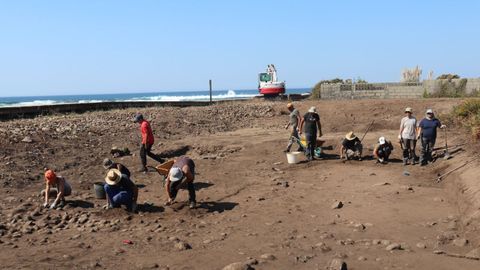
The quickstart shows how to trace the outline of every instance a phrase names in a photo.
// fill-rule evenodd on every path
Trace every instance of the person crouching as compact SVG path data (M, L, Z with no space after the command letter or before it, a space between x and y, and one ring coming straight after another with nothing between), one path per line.
M342 142L340 153L340 159L343 159L344 155L347 160L348 160L354 157L358 157L358 160L361 161L362 159L362 153L363 147L359 138L355 135L353 131L352 131L347 134L346 135Z
M46 186L42 193L44 193L45 199L45 203L44 201L43 207L52 209L59 208L63 208L65 205L65 197L71 195L72 190L71 186L68 182L63 176L57 175L53 170L47 169L44 175ZM55 199L53 203L49 206L50 194L53 190L57 194Z
M376 144L373 153L374 157L377 159L377 163L385 164L389 161L389 157L394 148L390 141L386 140L385 137L380 137L378 141L378 144Z
M168 198L166 205L171 205L174 201L180 188L183 188L186 184L189 194L189 208L192 209L196 207L196 197L195 190L193 182L195 178L195 165L192 159L185 156L182 156L176 160L170 169L167 177L165 185L166 191Z
M128 211L135 212L137 207L138 189L137 187L131 180L127 175L123 174L117 169L110 169L107 174L105 178L105 182L104 189L106 193L107 201L107 205L103 207L106 209L111 208L117 208L125 205Z

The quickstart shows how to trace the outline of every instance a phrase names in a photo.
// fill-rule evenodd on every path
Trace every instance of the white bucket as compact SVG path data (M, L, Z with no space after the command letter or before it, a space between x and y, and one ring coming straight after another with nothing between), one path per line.
M287 162L290 164L296 164L300 162L300 157L302 153L297 151L295 152L290 152L286 153L287 158Z

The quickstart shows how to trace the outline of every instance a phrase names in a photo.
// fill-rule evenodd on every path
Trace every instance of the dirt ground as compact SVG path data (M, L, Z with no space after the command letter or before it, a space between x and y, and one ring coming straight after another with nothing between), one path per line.
M448 177L438 185L435 176L471 156L468 147L457 147L451 150L453 158L449 160L440 159L426 167L401 165L401 149L396 142L392 162L386 165L375 164L370 151L380 135L395 142L404 107L412 106L418 119L426 108L433 107L440 117L461 101L455 99L307 101L294 103L303 114L312 104L317 107L321 116L326 149L324 159L292 165L287 164L284 150L289 134L283 127L289 119L284 102L242 101L202 108L151 108L140 111L151 121L156 140L154 151L171 157L185 154L193 158L197 166L196 184L198 209L187 208L188 192L181 191L174 206L163 206L166 199L159 175L155 172L139 173L140 165L138 154L140 138L138 126L131 122L135 109L40 117L0 122L0 181L2 194L0 208L0 269L221 269L233 263L229 269L324 269L344 261L350 269L480 269L480 261L465 258L466 254L480 245L476 223L465 223L458 205L469 200L456 193ZM100 164L113 146L130 148L132 155L114 159L124 164L133 172L132 178L139 187L139 212L131 215L122 209L103 210L104 200L94 199L93 182L102 181L106 172ZM74 190L63 210L42 210L43 199L38 195L44 184L42 173L45 166L54 168L71 182ZM366 160L342 162L338 159L338 144L347 131L353 130L360 136L373 119L373 129L364 139ZM463 131L449 128L449 145L465 143ZM443 145L443 135L439 135L437 146ZM149 165L157 165L150 158ZM334 208L341 201L342 208Z

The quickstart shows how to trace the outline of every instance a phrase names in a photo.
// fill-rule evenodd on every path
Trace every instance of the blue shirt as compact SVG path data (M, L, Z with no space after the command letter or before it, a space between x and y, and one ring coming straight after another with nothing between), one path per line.
M437 134L437 128L441 126L441 124L439 120L435 118L430 120L426 118L425 118L421 120L419 124L419 127L422 128L422 132L421 136L425 138L436 138Z

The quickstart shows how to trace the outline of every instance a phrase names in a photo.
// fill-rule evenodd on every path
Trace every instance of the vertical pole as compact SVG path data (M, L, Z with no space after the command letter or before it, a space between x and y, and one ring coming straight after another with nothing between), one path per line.
M210 78L209 82L209 86L210 100L210 104L212 104L212 81Z

